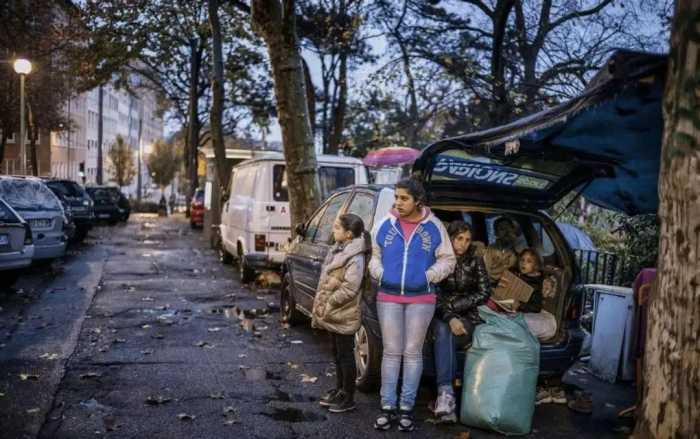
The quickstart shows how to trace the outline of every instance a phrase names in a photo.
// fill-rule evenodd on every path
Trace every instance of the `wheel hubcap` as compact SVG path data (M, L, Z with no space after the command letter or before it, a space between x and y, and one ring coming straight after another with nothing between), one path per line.
M368 336L365 327L361 326L355 335L355 360L357 369L358 377L362 377L366 374L368 363L369 345Z

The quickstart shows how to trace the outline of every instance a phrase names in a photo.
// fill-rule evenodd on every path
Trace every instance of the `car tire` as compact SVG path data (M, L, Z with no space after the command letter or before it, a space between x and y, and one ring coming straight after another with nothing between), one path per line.
M364 393L373 393L377 391L380 382L382 350L381 345L381 341L374 336L369 332L363 323L355 334L355 344L354 351L357 373L357 378L356 383L357 389Z
M82 243L85 239L87 236L89 228L84 226L79 226L81 227L77 227L75 234L73 238L73 241L77 243Z
M239 252L238 259L238 265L241 283L245 284L250 283L255 280L255 270L249 266L244 255Z
M13 286L19 277L21 272L18 270L8 270L6 271L2 271L0 277L0 288L9 288Z
M304 315L296 309L296 301L293 292L290 275L288 273L283 276L282 281L280 297L280 319L282 323L286 323L293 326L303 323Z
M219 256L219 260L222 264L227 265L229 265L233 263L233 256L224 248L223 243L219 243L218 250Z

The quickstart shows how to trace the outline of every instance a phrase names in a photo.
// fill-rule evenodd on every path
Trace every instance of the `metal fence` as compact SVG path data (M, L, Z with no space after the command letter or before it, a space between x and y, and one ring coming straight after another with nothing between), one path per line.
M620 257L616 254L591 250L574 250L575 257L579 270L581 283L586 284L601 284L621 286L625 280L624 265Z

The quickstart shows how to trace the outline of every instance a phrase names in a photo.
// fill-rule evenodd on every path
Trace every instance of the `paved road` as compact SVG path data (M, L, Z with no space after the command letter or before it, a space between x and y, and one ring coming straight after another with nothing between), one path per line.
M401 432L377 433L370 427L378 406L377 394L358 394L358 411L343 415L332 415L317 406L316 397L334 382L326 336L305 326L285 329L278 322L278 296L275 290L241 286L233 269L219 263L198 232L192 232L182 217L164 219L138 214L125 226L96 229L89 241L52 272L40 269L20 283L21 293L0 300L0 431L3 438L83 438L104 436L118 438L309 438L406 437ZM607 398L597 398L595 416L576 415L562 406L548 405L537 408L531 437L554 438L589 437L594 438L619 437L619 425L609 416L627 401L625 396L611 394L607 386L589 383ZM414 437L454 438L469 430L462 426L436 426L422 421ZM420 390L418 418L427 419L426 405L432 393L428 384ZM499 437L472 428L472 438Z

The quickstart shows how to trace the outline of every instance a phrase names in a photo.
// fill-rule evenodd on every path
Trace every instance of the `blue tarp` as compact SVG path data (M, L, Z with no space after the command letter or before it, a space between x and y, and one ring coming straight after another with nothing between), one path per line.
M582 230L575 226L570 224L557 222L557 226L564 236L570 247L574 250L591 250L595 251L596 247L588 234Z

